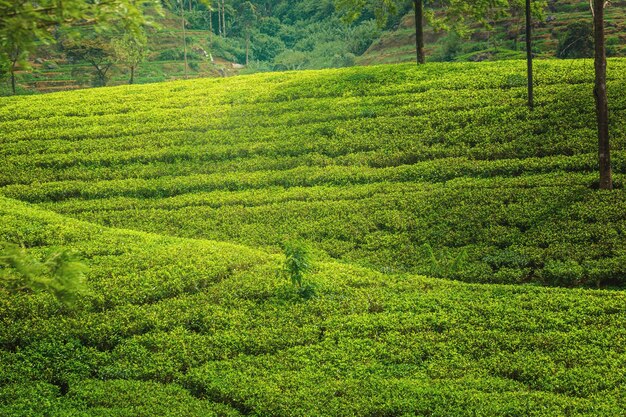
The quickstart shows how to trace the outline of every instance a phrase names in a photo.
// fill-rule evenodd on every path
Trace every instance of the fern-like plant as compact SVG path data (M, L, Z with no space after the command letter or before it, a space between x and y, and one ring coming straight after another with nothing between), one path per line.
M66 304L72 304L75 300L77 295L88 292L85 281L86 266L78 260L75 254L66 249L53 249L40 261L25 249L11 243L0 243L0 287L11 293L28 293L49 292L62 302Z

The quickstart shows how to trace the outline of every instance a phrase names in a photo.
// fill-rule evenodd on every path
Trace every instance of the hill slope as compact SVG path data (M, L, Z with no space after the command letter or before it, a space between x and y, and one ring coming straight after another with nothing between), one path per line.
M590 61L538 62L537 109L532 114L525 109L523 63L431 64L419 69L407 65L311 72L278 73L219 80L198 80L0 99L0 240L21 243L36 255L55 245L79 251L90 266L88 294L79 310L69 310L50 296L0 293L0 415L15 416L348 415L519 416L589 415L606 417L626 414L625 292L497 284L510 282L573 286L624 285L626 198L623 188L607 193L594 190L596 156ZM307 279L315 285L315 297L304 301L281 275L280 243L298 237L314 247L315 267ZM623 184L626 97L623 60L611 60L609 78L616 181ZM479 285L422 277L415 273L488 283Z
M0 168L0 193L88 221L178 236L231 241L276 250L289 237L301 237L332 258L356 262L386 271L406 271L477 282L532 282L559 285L623 285L626 254L624 209L626 202L624 191L595 192L596 138L592 93L592 63L588 61L550 62L537 62L537 109L531 113L525 108L523 63L443 64L416 69L408 65L315 72L268 74L225 80L199 80L141 87L126 87L3 101L0 117L3 164ZM622 75L626 60L612 60L609 73L615 177L620 188L623 180L626 97ZM467 255L462 269L453 265ZM434 261L426 245L434 250Z
M162 237L138 232L114 230L70 219L0 197L1 239L19 238L37 251L48 245L64 245L82 252L91 266L90 285L93 291L82 310L68 313L53 298L44 295L0 297L0 414L7 416L115 416L366 415L544 416L565 415L613 416L625 414L626 355L624 351L626 300L622 292L469 285L413 276L387 276L368 270L335 263L319 262L309 279L317 285L315 299L301 301L287 283L276 276L281 259L255 250L222 243Z

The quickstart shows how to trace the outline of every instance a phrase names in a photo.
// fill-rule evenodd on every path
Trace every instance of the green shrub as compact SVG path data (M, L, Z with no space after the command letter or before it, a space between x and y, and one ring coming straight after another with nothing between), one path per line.
M542 270L542 277L545 282L559 285L572 286L579 286L584 280L585 272L583 267L573 260L560 261L558 260L550 260Z
M568 24L564 31L559 38L559 42L557 47L556 56L560 58L589 58L594 56L594 43L592 33L592 26L588 22L582 21L579 21Z

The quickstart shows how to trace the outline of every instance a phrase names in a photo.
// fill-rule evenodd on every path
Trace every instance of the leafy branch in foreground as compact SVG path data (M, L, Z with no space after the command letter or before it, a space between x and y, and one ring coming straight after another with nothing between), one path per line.
M0 247L0 288L5 290L12 294L23 293L36 293L47 292L53 295L61 302L68 305L73 304L78 296L87 292L87 287L85 281L86 265L80 261L72 251L65 249L52 249L41 261L16 244L2 243Z

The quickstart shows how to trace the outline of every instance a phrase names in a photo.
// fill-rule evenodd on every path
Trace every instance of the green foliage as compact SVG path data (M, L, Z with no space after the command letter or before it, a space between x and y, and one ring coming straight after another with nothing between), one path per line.
M145 32L134 34L126 34L123 36L112 41L112 45L116 62L122 64L131 69L133 75L139 64L144 61L147 55L147 37ZM133 76L130 77L129 83L133 84Z
M213 52L215 56L219 56L230 61L237 62L245 62L245 47L241 41L233 38L229 38L215 37L213 41Z
M2 243L0 247L0 287L12 294L26 292L37 293L44 292L51 293L60 301L69 305L74 303L78 296L88 293L84 275L87 270L86 266L82 263L72 251L65 249L52 249L41 261L16 244Z
M594 191L595 165L593 97L587 94L594 80L585 61L538 62L538 94L542 97L531 118L524 108L524 62L429 64L420 72L407 65L284 74L262 74L244 78L146 86L136 90L112 89L97 94L51 95L13 103L0 109L5 164L0 167L0 194L38 204L71 216L108 225L192 238L207 238L278 249L287 234L334 258L388 271L426 273L423 243L430 243L436 258L467 252L465 269L441 276L472 282L525 283L571 286L624 286L623 261L626 257L620 213L626 209L624 190L618 189L609 197ZM623 60L609 60L609 88L614 96L612 115L619 121L624 108ZM560 278L543 271L553 261L575 260L583 269L582 278L567 274ZM618 185L623 183L624 150L618 140L614 145L614 168ZM615 135L623 134L621 124L615 124ZM35 246L22 238L4 238ZM162 104L155 110L153 96Z
M543 269L543 277L546 282L554 283L562 285L567 285L576 286L581 284L585 275L585 269L574 260L559 261L557 260L550 260Z
M308 55L304 52L289 50L285 50L277 55L274 60L277 69L286 70L293 70L302 69L308 63L309 59Z
M160 2L156 0L137 2L129 0L112 0L101 3L86 2L81 0L68 0L61 2L54 0L33 1L0 1L0 69L13 71L19 67L24 68L29 68L28 58L41 44L50 44L56 42L54 27L58 29L78 24L92 24L96 32L105 31L116 25L132 33L137 32L142 25L150 21L144 14L144 9L160 10Z
M52 246L80 252L90 265L89 290L79 311L68 314L51 292L16 292L0 299L0 415L278 415L432 415L485 416L624 415L624 351L616 341L626 338L624 290L590 290L583 287L624 288L626 273L625 223L626 193L622 187L609 193L594 190L596 152L594 148L592 78L588 61L537 61L539 102L532 115L524 107L524 62L428 64L418 70L409 65L268 74L105 89L1 100L0 121L3 158L0 173L0 241L22 242L40 264ZM285 235L304 243L315 255L315 268L301 274L301 287L275 275L287 265L280 249ZM625 60L609 60L609 87L614 95L612 115L620 121L626 108ZM623 185L626 159L622 143L615 141L613 160L617 183ZM413 275L431 274L481 285ZM616 136L623 135L623 125L614 123Z
M272 62L279 54L285 50L285 44L280 38L269 36L261 33L253 34L252 43L252 54L256 60L268 62Z
M82 254L90 264L89 287L82 310L68 316L50 291L14 291L0 300L0 416L255 415L287 416L386 415L494 416L625 416L626 354L620 341L626 339L624 290L545 288L536 285L623 287L626 274L625 230L626 192L620 188L611 193L594 190L596 152L594 148L592 78L586 61L538 62L538 105L531 115L524 107L523 63L466 63L390 66L188 81L0 100L0 123L3 163L0 167L0 241L24 242L27 254L4 257L2 273L14 280L40 263L48 279L68 261L45 248L62 247ZM609 86L614 95L612 116L621 121L626 108L625 60L610 60ZM620 141L615 142L616 183L623 184L626 154ZM283 236L294 236L291 264L278 254ZM277 269L292 270L301 277L291 286L275 278ZM413 275L421 271L484 284L478 285ZM303 244L316 254L315 269L308 268ZM615 136L624 135L624 126L616 122Z
M259 30L261 33L271 37L277 36L281 30L281 21L277 17L270 16L266 17L262 17L259 21Z
M300 289L303 287L303 283L304 277L311 269L310 249L303 242L297 241L290 241L285 243L283 248L285 256L284 273L294 286Z
M173 48L171 49L166 49L160 52L158 58L164 61L174 61L183 59L184 53L181 49ZM192 51L187 51L187 59L190 61L196 61L201 60L201 56Z
M522 4L522 0L482 0L469 2L464 0L451 0L432 2L422 1L425 7L425 19L436 29L451 30L464 35L469 35L475 28L475 24L479 23L484 27L490 28L492 23L511 13L511 9ZM409 6L413 5L413 1L403 0L335 0L336 7L344 21L352 22L369 13L375 17L380 26L384 26L388 20L399 12L403 14L409 12ZM535 14L540 15L542 10L548 5L546 0L534 1L532 7Z
M434 61L438 61L451 62L456 60L457 56L461 53L464 46L464 43L460 35L455 31L450 31L440 43L440 50L435 53L431 59Z
M354 55L359 56L363 54L380 35L381 33L374 20L368 20L370 21L365 21L358 25L352 27L347 35L348 37L348 51Z
M92 86L97 87L106 86L109 79L109 71L113 65L116 58L116 52L114 44L111 43L111 39L100 37L93 37L91 38L84 38L79 40L67 39L63 42L63 48L69 61L75 63L88 62L94 69Z
M355 415L553 416L557 415L616 416L624 414L625 351L619 343L626 335L623 323L626 307L623 291L576 290L527 286L474 285L409 275L382 274L342 262L319 262L311 273L318 284L315 298L307 302L286 302L279 290L285 286L274 277L282 258L242 246L199 239L186 239L108 228L80 221L13 200L0 198L1 236L19 234L42 245L72 247L90 259L91 305L86 311L70 316L60 314L57 304L47 295L0 297L0 415L11 417L62 415L108 416L217 416L270 415L274 416Z

